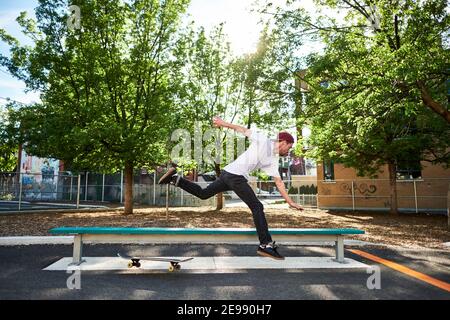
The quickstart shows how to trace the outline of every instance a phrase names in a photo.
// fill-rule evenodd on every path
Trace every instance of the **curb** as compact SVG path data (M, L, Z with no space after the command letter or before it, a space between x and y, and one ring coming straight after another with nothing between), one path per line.
M16 236L12 237L0 237L0 246L9 246L32 245L47 245L51 244L55 245L60 244L72 245L74 240L74 236Z
M90 208L68 209L46 209L38 210L40 209L32 210L10 211L0 211L0 215L7 215L28 214L38 214L59 213L72 213L85 212L89 213L94 212L118 211L123 211L123 208L96 208L90 207Z

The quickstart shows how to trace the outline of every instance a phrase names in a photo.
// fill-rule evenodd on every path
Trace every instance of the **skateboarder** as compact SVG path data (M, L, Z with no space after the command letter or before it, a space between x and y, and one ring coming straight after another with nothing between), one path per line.
M196 196L201 199L207 199L221 192L230 190L234 191L241 200L245 202L252 212L254 222L258 235L260 244L257 250L257 254L281 260L285 258L277 251L277 247L271 237L265 216L263 204L258 199L250 186L247 182L251 171L258 169L262 170L274 178L275 183L281 195L286 201L290 207L299 210L304 210L301 206L297 204L289 197L278 171L279 163L279 156L287 156L294 143L294 139L288 132L279 132L277 141L272 141L260 132L237 125L226 122L218 117L213 117L213 123L215 127L229 128L243 134L249 138L251 143L248 149L244 152L233 162L224 167L221 174L214 182L210 184L204 189L197 184L183 178L176 174L177 171L175 167L170 168L161 178L158 183L163 184L171 183Z

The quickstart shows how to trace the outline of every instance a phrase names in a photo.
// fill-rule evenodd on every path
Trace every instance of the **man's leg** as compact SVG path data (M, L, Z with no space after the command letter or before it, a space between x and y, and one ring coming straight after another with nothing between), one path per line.
M220 177L210 184L205 188L203 188L199 185L195 183L181 177L177 177L177 180L175 181L175 185L181 188L191 194L203 200L205 200L221 192L231 190L220 178Z
M253 190L247 182L247 180L242 176L232 174L225 172L223 178L230 188L230 189L234 191L241 200L245 202L252 212L253 216L254 223L258 234L259 240L261 244L265 245L273 241L268 229L268 225L265 217L263 204L259 201L255 194Z
M257 250L257 254L263 256L279 260L284 260L284 257L278 253L277 247L273 241L269 232L267 223L264 212L264 208L261 202L257 198L251 187L248 185L247 181L243 176L233 175L225 172L223 178L230 188L248 205L252 212L260 243L260 245Z
M173 183L174 185L179 187L191 194L199 198L204 200L209 198L213 196L218 193L230 190L230 189L219 176L213 183L210 184L204 189L199 185L195 183L176 175L176 168L172 166L160 179L158 184L164 184Z

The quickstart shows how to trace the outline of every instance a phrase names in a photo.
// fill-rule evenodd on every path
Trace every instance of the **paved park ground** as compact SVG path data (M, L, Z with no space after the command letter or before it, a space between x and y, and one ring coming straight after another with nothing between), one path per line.
M28 246L0 246L0 256L1 281L0 300L19 299L79 299L83 300L102 299L203 300L223 299L228 300L345 300L349 299L364 300L392 299L397 300L423 299L450 300L450 292L380 264L380 288L368 288L367 283L370 275L365 268L347 269L259 269L237 270L182 270L175 273L169 273L165 271L154 272L134 269L130 270L80 271L79 290L74 285L69 289L67 285L69 277L74 275L74 272L42 270L61 258L71 256L71 245L32 245ZM143 254L169 256L189 255L195 258L206 256L255 256L254 245L220 245L85 245L85 256L112 257L119 251L135 254ZM388 248L363 247L359 249L395 262L448 283L450 281L448 252L440 250L403 250ZM328 247L300 246L282 246L283 253L288 257L321 256L328 256L332 254L333 249ZM373 266L378 264L346 250L346 257Z
M356 228L365 230L367 234L355 237L346 242L345 251L346 258L365 264L368 268L335 269L331 268L254 268L234 270L183 269L179 272L139 270L92 270L80 272L80 288L68 288L69 277L74 276L76 271L49 271L45 269L61 259L72 255L72 246L68 244L19 245L24 236L48 236L48 229L59 226L201 227L253 227L251 213L247 208L235 207L216 211L211 208L171 208L167 216L164 208L137 208L134 215L125 216L118 210L91 212L67 212L27 213L0 215L0 239L19 239L17 244L0 245L0 300L21 299L80 300L105 299L158 300L302 300L380 300L450 300L450 267L449 248L446 244L450 239L445 216L405 214L392 217L385 213L349 212L333 212L309 209L299 212L280 206L267 205L266 210L269 226L273 228ZM136 245L99 244L85 246L84 257L116 257L118 251L132 255L175 256L209 257L256 257L255 245L243 244L182 244ZM282 244L280 251L287 257L296 258L333 256L333 247L324 245L320 246ZM380 280L377 287L369 279L375 266L379 268Z

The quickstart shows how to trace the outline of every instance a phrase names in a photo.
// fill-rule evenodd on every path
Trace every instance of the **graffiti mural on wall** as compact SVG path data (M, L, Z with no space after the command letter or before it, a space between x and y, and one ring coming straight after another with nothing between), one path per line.
M55 200L57 196L56 192L57 188L57 177L59 169L59 160L44 158L40 158L28 155L23 150L22 155L21 167L22 181L22 198L29 200Z
M355 196L358 193L364 196L368 197L373 194L376 193L377 189L376 185L369 185L366 183L362 183L354 182L353 187L354 185ZM343 182L344 183L340 183L340 190L350 195L352 194L352 185L351 183Z

